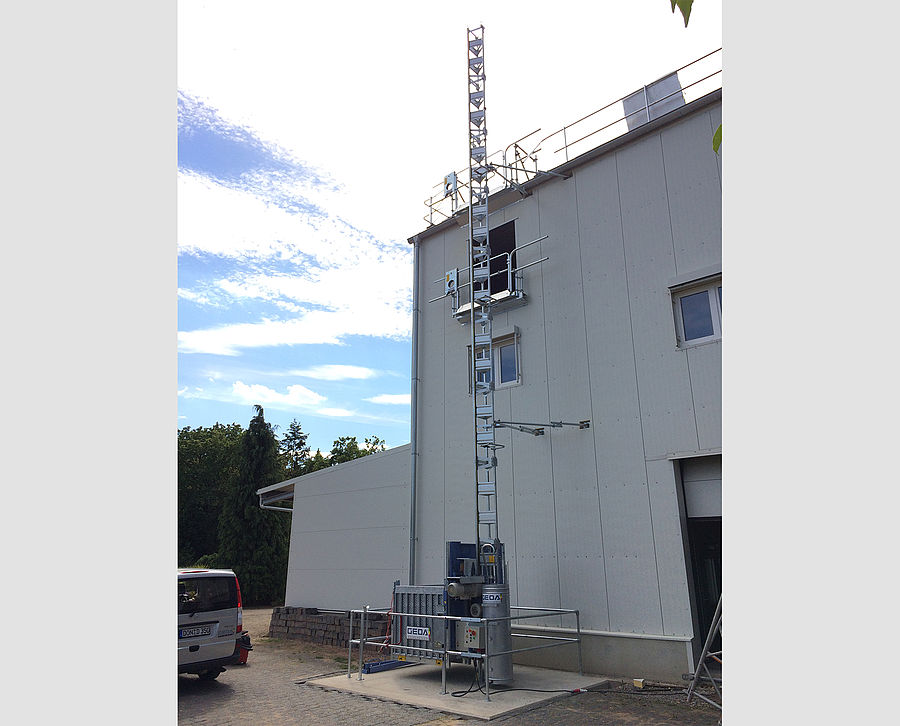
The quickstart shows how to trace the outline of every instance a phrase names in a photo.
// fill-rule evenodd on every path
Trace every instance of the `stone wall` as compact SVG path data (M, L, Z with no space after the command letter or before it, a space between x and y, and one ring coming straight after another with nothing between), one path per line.
M267 637L303 640L319 644L347 648L349 644L349 611L337 612L332 611L322 612L315 608L277 607L273 609ZM367 617L369 638L384 635L387 628L387 615L383 613L370 613ZM359 638L360 618L359 614L354 614L354 639Z

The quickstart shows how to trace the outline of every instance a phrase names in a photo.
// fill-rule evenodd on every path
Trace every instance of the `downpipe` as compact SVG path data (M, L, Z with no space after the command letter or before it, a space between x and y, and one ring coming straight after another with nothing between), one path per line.
M411 451L409 548L409 561L408 584L415 584L416 517L416 507L417 443L417 431L418 337L419 301L419 240L413 237L414 261L413 299L412 322L411 395Z

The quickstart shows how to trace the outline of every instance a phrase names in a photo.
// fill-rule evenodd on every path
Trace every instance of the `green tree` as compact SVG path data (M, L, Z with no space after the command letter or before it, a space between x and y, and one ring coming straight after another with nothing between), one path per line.
M356 436L344 436L335 440L331 452L330 460L332 464L338 464L385 450L385 444L384 440L377 436L368 437L364 439L364 447L360 448Z
M331 466L332 462L322 454L320 449L317 449L316 454L308 458L305 464L303 474L310 473Z
M366 455L365 451L361 449L355 436L342 436L334 441L330 459L332 465L341 463L355 459Z
M372 437L367 437L364 439L365 447L367 454L377 453L377 452L386 450L386 445L384 440L377 436L373 435Z
M219 524L219 565L232 568L239 578L244 603L270 605L283 603L285 591L290 520L286 515L260 509L256 490L281 481L283 471L280 465L278 442L271 425L265 421L263 408L257 404L255 415L241 438L237 478L227 487Z
M243 431L242 427L236 423L228 425L217 423L213 427L183 428L178 431L177 453L178 509L178 565L184 567L194 565L199 558L217 553L218 548L218 523L222 507L222 500L225 486L237 476L237 455Z
M292 478L305 473L310 452L310 448L306 443L309 435L304 433L299 422L294 418L282 438L280 444L280 449L284 467L284 473L287 478Z

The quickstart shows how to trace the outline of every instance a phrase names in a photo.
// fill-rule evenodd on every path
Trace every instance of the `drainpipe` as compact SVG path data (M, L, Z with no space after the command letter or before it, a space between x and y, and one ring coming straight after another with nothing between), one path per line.
M418 349L419 287L419 243L417 235L412 240L414 251L414 270L413 293L412 328L411 390L411 458L410 481L409 567L408 584L412 585L415 581L416 514L416 484L417 462L417 390L418 378L417 369Z

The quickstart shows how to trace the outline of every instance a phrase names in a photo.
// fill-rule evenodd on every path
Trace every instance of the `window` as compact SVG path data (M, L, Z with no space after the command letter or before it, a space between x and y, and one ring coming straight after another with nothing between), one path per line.
M202 577L179 579L178 584L178 613L183 614L205 611L211 611L238 607L237 590L234 576L227 577Z
M520 370L520 363L518 349L518 335L512 334L495 339L492 343L494 389L500 389L521 383ZM471 368L471 348L468 347L468 361ZM471 381L469 381L469 393L472 394Z
M699 285L684 286L672 291L676 328L679 345L685 347L722 338L722 287L721 278Z
M496 343L494 347L495 353L495 387L511 384L518 383L518 366L517 345L514 337L503 342Z

